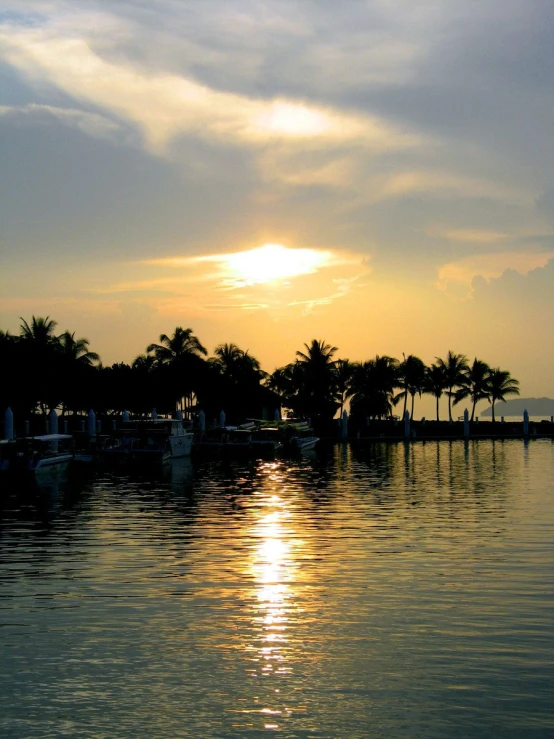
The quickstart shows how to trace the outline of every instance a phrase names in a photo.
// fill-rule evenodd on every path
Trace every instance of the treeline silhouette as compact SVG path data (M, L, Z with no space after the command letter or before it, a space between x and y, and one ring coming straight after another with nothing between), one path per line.
M416 400L426 393L436 398L436 419L439 420L439 400L444 394L448 399L448 418L452 420L453 407L463 400L470 400L472 421L477 403L486 399L492 406L510 395L519 395L519 383L508 371L495 368L476 358L471 363L465 355L451 352L428 366L416 355L404 356L402 360L387 356L377 356L361 363L337 357L337 348L315 338L296 353L295 360L269 374L262 370L256 358L232 343L217 345L211 357L190 328L177 327L171 335L163 334L130 364L121 362L104 366L85 338L75 338L75 332L56 333L57 323L49 317L32 317L30 323L22 319L19 336L0 330L0 358L4 381L0 385L0 409L10 408L20 417L57 409L63 414L87 412L91 408L103 415L119 414L125 409L136 415L148 415L155 407L160 414L171 414L178 408L191 413L202 407L208 418L217 418L223 408L230 423L239 423L250 417L273 417L275 409L281 406L301 418L310 418L315 427L325 431L349 399L351 420L362 424L368 419L388 419L395 412L402 416L407 409L413 418Z

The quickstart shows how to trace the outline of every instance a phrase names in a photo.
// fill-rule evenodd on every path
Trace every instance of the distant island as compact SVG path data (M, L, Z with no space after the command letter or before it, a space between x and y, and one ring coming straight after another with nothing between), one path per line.
M496 404L495 409L496 416L519 416L523 414L524 410L527 410L530 416L550 416L554 415L554 399L544 397L540 398L517 398L501 403ZM481 413L481 417L487 417L492 415L492 409L490 406Z

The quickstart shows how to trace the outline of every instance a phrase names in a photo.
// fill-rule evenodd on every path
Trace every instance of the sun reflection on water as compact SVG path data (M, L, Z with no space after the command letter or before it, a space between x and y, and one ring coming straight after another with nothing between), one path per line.
M255 639L250 648L253 664L250 671L252 677L268 679L282 678L292 672L290 636L291 614L295 607L295 572L299 566L295 562L295 550L302 544L295 536L290 508L290 502L278 492L278 475L269 474L266 479L270 487L263 499L262 505L252 531L255 544L252 550L251 569L255 584L253 607L254 613ZM264 729L279 730L278 719L290 716L290 709L282 705L268 705L266 701L260 712L264 720ZM278 695L280 682L270 685L277 701L281 701L283 696Z

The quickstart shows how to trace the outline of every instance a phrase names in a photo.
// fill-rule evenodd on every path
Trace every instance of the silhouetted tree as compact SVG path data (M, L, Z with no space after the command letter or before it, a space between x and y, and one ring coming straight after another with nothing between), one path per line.
M491 368L487 380L487 390L488 398L491 404L492 414L492 421L495 422L495 403L498 401L505 402L506 395L519 395L519 383L517 379L512 378L510 372L502 370L499 368Z
M90 408L90 388L98 381L98 372L93 370L94 363L100 361L100 356L96 353L88 350L89 343L87 339L75 339L75 332L64 331L57 339L57 353L59 357L59 370L62 383L60 398L63 415L68 409L74 412L81 410L86 410L87 404Z
M63 390L62 374L61 370L62 366L59 349L59 340L54 333L57 323L48 317L37 317L33 316L30 324L21 317L20 335L22 343L22 353L24 357L24 370L31 390L34 394L33 405L38 406L43 414L48 413L49 409L56 408L62 400Z
M468 370L468 361L466 356L449 351L447 355L446 359L436 358L437 365L442 368L445 374L445 380L448 398L448 405L449 421L452 421L452 403L456 396L455 388L459 387L463 383L465 378L465 374Z
M22 338L33 343L36 346L46 347L55 344L58 340L54 333L57 323L48 316L38 318L32 315L31 325L21 317L21 329L20 334Z
M182 408L182 398L187 397L190 406L204 363L201 357L207 355L207 351L194 334L191 328L184 329L177 326L172 336L161 334L159 338L160 344L150 344L146 351L154 356L158 364L168 368L167 376L174 398L174 402Z
M340 416L342 417L345 402L351 393L351 388L350 388L354 370L354 364L347 359L339 359L335 361L335 371L336 385L339 401L340 399L340 409L339 407Z
M395 405L402 399L404 400L403 411L403 415L405 415L407 404L407 397L411 396L411 417L413 420L415 397L416 393L420 398L423 391L426 374L426 367L423 361L418 357L414 355L409 355L398 365L397 380L397 387L401 388L401 392L395 397L394 401Z
M468 397L472 399L472 409L470 421L474 420L476 404L481 400L489 398L489 391L488 386L490 374L490 367L483 361L475 358L472 364L466 371L460 383L460 386L455 396L455 404Z
M332 419L339 405L335 367L334 355L337 349L321 340L313 339L310 344L304 344L306 352L296 351L297 362L294 372L294 380L297 386L296 398L297 408L302 410L303 414L309 417L315 425L328 425Z
M394 397L394 389L397 382L398 360L388 356L377 356L372 360L354 365L350 384L351 404L351 412L353 416L376 418L386 418L391 415Z
M443 393L447 388L447 379L445 373L444 366L437 364L433 364L425 369L426 371L424 385L424 392L433 395L436 400L436 420L439 421L439 401Z
M241 349L235 343L225 343L217 346L214 351L214 356L208 359L209 379L209 386L205 388L206 392L202 399L202 406L208 408L217 415L221 409L225 410L227 417L238 423L252 417L259 416L264 407L268 404L272 405L271 413L279 402L272 393L261 385L262 380L268 376L261 369L259 361L247 351Z
M100 362L100 357L96 352L92 352L88 350L89 342L86 338L75 339L75 332L64 331L58 338L61 354L69 361L76 365L85 366L91 366L96 362Z

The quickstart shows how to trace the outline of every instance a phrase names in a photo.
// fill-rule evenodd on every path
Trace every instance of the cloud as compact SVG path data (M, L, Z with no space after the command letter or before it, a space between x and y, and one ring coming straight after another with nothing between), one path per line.
M286 280L309 274L314 274L320 270L349 264L359 264L360 257L350 256L344 253L336 253L329 250L304 248L290 248L280 244L268 243L259 247L232 253L187 257L174 257L146 260L144 264L182 268L201 268L205 265L213 264L216 268L215 273L204 272L203 279L214 279L219 281L220 286L227 289Z
M122 128L117 122L96 113L70 108L65 108L48 105L31 103L23 106L0 106L0 117L14 117L19 115L39 117L49 116L94 138L107 139L114 139L116 134L121 132Z
M365 255L314 248L292 248L277 244L266 244L258 248L231 253L188 257L171 257L149 260L130 266L137 278L89 286L86 291L90 294L105 295L131 295L147 302L161 313L186 310L198 315L225 310L265 310L274 318L292 316L299 308L302 315L318 306L327 305L362 287L358 280L370 272ZM128 273L129 267L120 264L120 268ZM142 276L147 270L149 277Z
M183 75L169 74L148 74L135 66L107 61L97 54L86 39L73 36L59 36L48 30L38 28L26 29L5 27L0 34L4 58L31 79L51 84L85 104L98 106L138 127L142 132L149 147L155 152L164 153L169 142L179 135L189 135L239 145L264 146L272 142L283 142L334 146L354 143L378 151L415 145L418 137L406 133L375 116L346 113L296 100L278 98L267 100L213 89Z
M407 170L385 175L377 179L375 191L377 199L387 199L403 197L407 195L428 193L437 194L444 198L461 197L469 198L484 197L502 200L527 201L532 202L532 197L523 190L513 185L501 184L474 177L470 177L437 170Z
M472 229L468 228L464 229L452 229L437 227L428 229L429 235L451 241L473 244L484 245L492 245L504 242L512 237L510 233L496 231Z
M554 256L554 251L548 252L499 252L473 255L441 266L438 270L438 282L437 286L441 289L459 297L470 297L473 293L473 286L481 284L500 277L509 270L525 275L536 269L545 267Z

